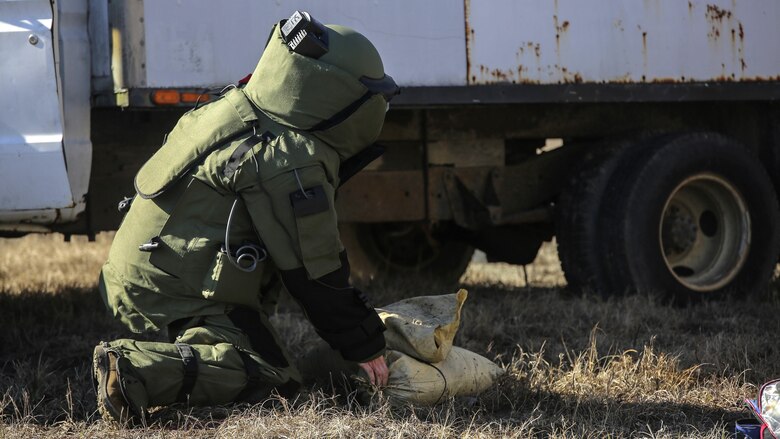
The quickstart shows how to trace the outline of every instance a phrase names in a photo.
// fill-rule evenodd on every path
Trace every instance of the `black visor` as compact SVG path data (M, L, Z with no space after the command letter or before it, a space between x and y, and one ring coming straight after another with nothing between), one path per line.
M400 93L400 89L391 76L386 75L381 79L373 79L365 77L360 77L360 82L369 89L372 94L381 94L387 103L391 102L392 98Z

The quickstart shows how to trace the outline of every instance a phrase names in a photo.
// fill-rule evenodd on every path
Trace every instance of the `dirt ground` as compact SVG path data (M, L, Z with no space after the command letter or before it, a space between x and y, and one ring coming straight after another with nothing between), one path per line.
M97 413L89 372L92 347L98 342L131 335L107 315L96 289L97 273L106 256L112 235L103 233L93 244L79 237L66 244L59 234L0 240L0 437L420 437L653 437L726 437L726 427L747 415L742 399L755 396L758 384L780 376L780 350L771 333L777 331L780 312L780 282L774 280L770 289L750 296L677 309L652 297L634 295L606 300L575 291L567 293L553 245L546 245L535 263L525 267L473 262L457 285L443 285L423 279L390 280L362 286L379 306L413 295L452 293L460 286L470 291L456 344L491 358L507 371L504 377L480 397L451 399L435 408L392 407L382 401L362 406L327 389L310 388L297 399L261 406L237 405L207 408L170 407L153 412L154 425L126 430L103 423ZM273 321L287 340L293 355L303 354L317 336L292 303L283 303Z

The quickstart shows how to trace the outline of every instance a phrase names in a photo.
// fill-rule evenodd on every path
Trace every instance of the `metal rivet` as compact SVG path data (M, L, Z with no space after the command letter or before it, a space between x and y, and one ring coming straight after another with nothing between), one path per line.
M39 41L39 37L38 36L34 34L30 34L28 38L28 42L32 45L37 45Z

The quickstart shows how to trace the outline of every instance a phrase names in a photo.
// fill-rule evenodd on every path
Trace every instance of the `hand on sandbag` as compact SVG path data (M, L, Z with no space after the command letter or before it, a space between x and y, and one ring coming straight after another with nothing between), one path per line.
M372 385L383 387L387 385L389 373L383 354L378 357L365 363L359 363L359 365L366 373Z

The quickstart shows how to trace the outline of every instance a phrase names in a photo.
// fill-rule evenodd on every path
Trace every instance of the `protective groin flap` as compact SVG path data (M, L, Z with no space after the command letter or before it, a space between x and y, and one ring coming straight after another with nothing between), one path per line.
M135 179L135 188L140 196L147 199L156 197L166 190L194 165L198 163L215 148L234 137L250 130L257 119L253 106L241 89L234 89L227 92L223 98L197 109L188 112L181 117L161 148L142 166Z
M387 328L385 337L388 348L405 353L421 361L433 363L442 361L447 357L460 324L461 310L468 294L464 288L455 293L447 295L414 297L397 302L376 310Z

